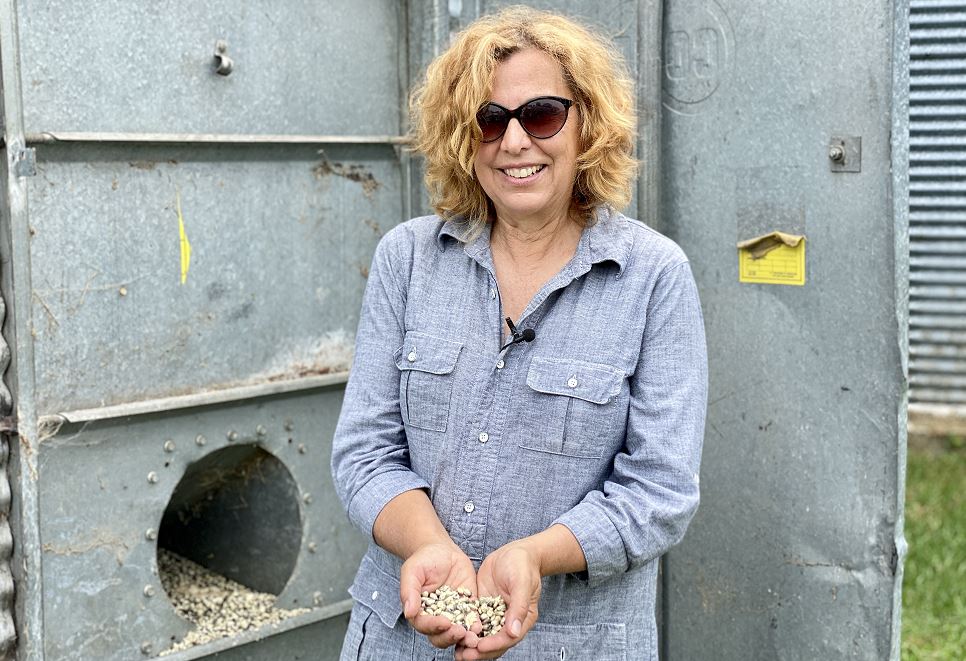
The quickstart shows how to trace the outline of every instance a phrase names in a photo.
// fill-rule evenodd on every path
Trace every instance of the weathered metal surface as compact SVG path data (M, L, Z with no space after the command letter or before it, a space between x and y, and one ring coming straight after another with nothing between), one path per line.
M897 659L900 566L903 549L901 517L904 378L902 363L904 229L898 205L905 167L894 133L903 130L903 88L895 86L893 58L901 71L904 3L755 3L736 0L668 1L665 14L666 87L664 201L669 232L688 253L701 292L709 341L711 393L702 477L702 504L683 544L669 553L670 588L666 591L666 659ZM739 284L736 244L751 229L787 230L797 225L807 237L805 287ZM833 136L862 136L862 172L844 174L830 171L828 149Z
M157 652L190 628L174 612L157 578L156 547L161 544L255 588L280 592L278 606L319 608L343 602L365 543L337 506L328 468L330 444L343 394L339 386L261 399L152 415L63 426L39 448L40 523L44 569L43 592L46 659L109 660L135 659L145 641ZM251 460L267 454L274 458L269 462ZM145 597L144 587L153 587L154 596ZM196 529L196 521L208 523L205 530ZM279 470L291 477L279 479Z
M226 133L373 134L400 135L397 3L389 1L349 3L333 0L255 4L241 0L214 3L168 0L149 4L97 2L81 5L69 0L20 3L24 114L27 131L110 131ZM215 73L214 47L219 39L226 42L235 67L228 77Z
M37 406L44 414L109 405L346 369L371 253L382 234L400 220L401 170L391 147L375 145L329 146L321 153L308 146L246 146L144 147L132 154L130 146L39 146L38 176L30 179L34 330L37 377ZM190 245L190 263L182 278L179 221Z
M910 308L910 406L925 416L934 405L959 405L961 417L966 418L966 286L966 198L966 120L966 48L962 26L966 15L966 2L959 0L912 0L910 20L910 220L910 265L912 282Z
M0 1L0 61L3 83L3 167L0 290L10 306L6 332L14 348L9 378L21 434L10 455L12 489L19 659L129 659L157 653L188 627L172 611L158 585L151 530L156 534L176 484L227 476L234 493L214 495L204 530L181 531L183 549L226 555L235 546L258 552L280 539L264 526L286 521L288 563L276 571L259 571L253 555L217 567L277 588L292 568L278 605L313 609L276 629L246 634L180 654L177 658L288 658L335 655L347 615L347 586L363 548L328 483L328 442L337 414L370 254L382 234L410 213L415 185L404 141L411 30L407 2L282 4L265 9L238 2L205 6L175 0L145 7ZM280 461L261 464L265 485L237 480L244 462L188 470L227 443L257 443ZM229 519L236 515L251 529L251 539L240 543ZM174 503L194 512L189 495L210 492L185 488ZM0 629L0 645L12 645L15 631ZM297 437L289 444L283 419L292 419ZM217 41L226 41L219 74L215 57ZM255 497L244 515L234 507Z

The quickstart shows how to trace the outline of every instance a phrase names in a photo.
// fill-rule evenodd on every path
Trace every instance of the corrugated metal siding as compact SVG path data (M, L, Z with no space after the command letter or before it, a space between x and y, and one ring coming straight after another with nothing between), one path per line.
M936 0L913 0L911 4L910 32L910 402L917 404L949 404L966 406L966 1Z

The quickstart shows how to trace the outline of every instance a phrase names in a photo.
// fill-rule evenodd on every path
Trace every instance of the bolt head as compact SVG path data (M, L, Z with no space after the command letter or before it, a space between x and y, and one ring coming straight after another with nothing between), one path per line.
M148 540L153 541L157 539L157 531L153 529L148 529L145 533L145 538Z
M150 655L153 650L153 645L147 641L143 641L140 647L140 651L145 655Z
M164 443L163 448L165 452L174 452L176 448L175 442L171 439L167 439Z
M257 425L256 430L256 434L259 436L264 436L268 433L267 432L266 428L262 425Z
M156 592L154 585L146 585L143 591L144 595L149 598L155 596Z
M298 452L301 454L306 454L307 450L305 444L299 444L298 447Z
M147 477L147 481L152 484L153 484L157 483L159 479L157 473L153 471L152 471L148 473Z
M200 434L195 438L196 445L200 446L204 446L206 444L207 440L205 436Z
M229 442L233 442L239 439L239 434L235 431L233 430L228 432L227 437Z

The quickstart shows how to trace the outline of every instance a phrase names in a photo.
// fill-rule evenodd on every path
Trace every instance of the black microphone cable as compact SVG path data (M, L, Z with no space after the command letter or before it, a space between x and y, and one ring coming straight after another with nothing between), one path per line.
M521 342L530 342L535 339L536 335L535 331L531 328L527 328L522 330L518 330L513 323L510 317L506 318L507 325L511 332L512 339L500 349L501 352L512 345Z

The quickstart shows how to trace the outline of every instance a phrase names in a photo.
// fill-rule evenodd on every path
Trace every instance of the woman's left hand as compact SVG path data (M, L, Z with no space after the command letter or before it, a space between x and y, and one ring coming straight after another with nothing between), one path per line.
M470 661L499 658L510 648L520 642L536 621L538 616L538 605L541 589L541 575L539 559L535 551L521 541L515 541L497 549L484 560L477 574L477 586L481 596L502 596L507 605L503 627L497 634L480 638L475 649L458 645L456 651L456 661Z

